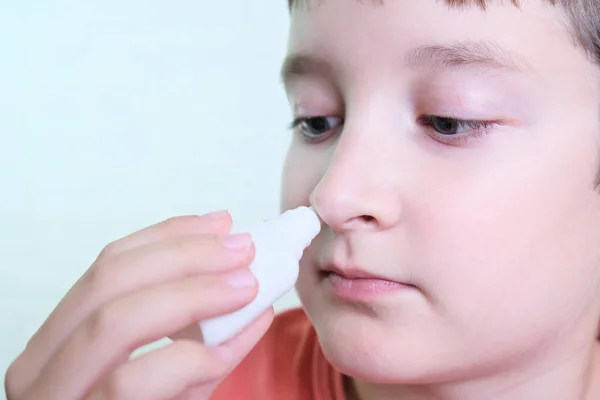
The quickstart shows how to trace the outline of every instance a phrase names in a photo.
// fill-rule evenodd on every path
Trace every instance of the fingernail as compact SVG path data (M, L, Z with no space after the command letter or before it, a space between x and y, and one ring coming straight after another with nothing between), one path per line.
M249 249L251 242L251 236L248 234L234 234L220 237L221 243L227 248L231 250L241 251Z
M225 217L228 215L228 211L226 210L218 210L203 215L202 217L208 219L220 219Z
M225 274L224 279L230 286L238 288L247 287L253 286L257 280L248 268L243 268L230 273Z
M226 346L219 346L211 349L210 350L213 356L214 357L225 364L229 364L232 362L233 358L233 354L231 350Z

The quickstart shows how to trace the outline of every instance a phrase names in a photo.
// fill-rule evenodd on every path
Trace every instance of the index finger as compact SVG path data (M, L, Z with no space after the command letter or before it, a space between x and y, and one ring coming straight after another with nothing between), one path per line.
M30 339L24 352L12 363L10 370L12 376L19 378L10 380L15 392L21 392L35 380L44 364L64 338L74 327L67 323L53 324L54 320L61 319L61 311L64 315L66 309L72 320L74 316L69 304L78 298L77 294L80 284L76 284L72 287ZM212 234L216 235L225 234L230 231L232 223L230 214L226 211L219 211L199 216L185 216L172 218L143 229L110 244L98 255L98 260L105 257L118 254L175 237L196 234ZM82 308L78 306L78 311L82 313ZM46 340L40 340L41 335Z
M124 252L128 250L164 240L171 237L196 234L226 234L231 230L232 222L232 218L227 210L220 210L197 216L194 215L173 217L135 232L107 245L100 253L97 260L112 255Z

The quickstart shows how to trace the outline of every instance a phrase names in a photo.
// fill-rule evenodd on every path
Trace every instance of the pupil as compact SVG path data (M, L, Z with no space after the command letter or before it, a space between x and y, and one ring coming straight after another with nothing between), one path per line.
M309 122L309 126L311 130L315 133L322 133L322 132L327 130L328 128L328 124L326 119L321 117L317 118L312 118Z
M453 120L445 118L435 118L433 122L434 127L439 133L451 135L449 134L455 134L457 130L457 126L455 122Z

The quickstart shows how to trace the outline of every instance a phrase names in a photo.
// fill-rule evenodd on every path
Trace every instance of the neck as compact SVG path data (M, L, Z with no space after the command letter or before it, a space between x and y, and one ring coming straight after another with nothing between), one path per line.
M539 364L535 367L530 366L475 380L434 385L380 385L357 380L350 380L348 387L348 400L478 400L483 398L493 400L529 400L534 399L557 400L594 400L600 398L600 344L595 344L570 352L570 354L552 362L546 359L543 367Z

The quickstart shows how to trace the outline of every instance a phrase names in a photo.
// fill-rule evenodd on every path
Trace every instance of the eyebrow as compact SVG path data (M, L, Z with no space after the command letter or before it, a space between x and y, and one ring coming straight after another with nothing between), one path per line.
M455 69L472 66L493 70L501 70L515 72L524 72L530 69L528 65L524 59L518 55L507 50L495 42L458 42L449 44L424 46L411 50L404 58L404 64L411 68L427 66L443 69Z
M514 72L525 72L530 69L526 61L521 57L507 50L493 42L457 42L449 44L421 46L411 50L401 59L403 66L412 69L423 67L437 68L441 70L474 67L486 70L490 70ZM333 67L325 59L305 54L290 54L285 60L281 69L281 79L286 85L295 79L308 76L327 76L333 74Z
M327 61L321 58L303 54L293 54L286 57L282 66L280 76L281 74L281 79L286 85L295 79L313 75L314 76L325 76L331 74L333 69Z

